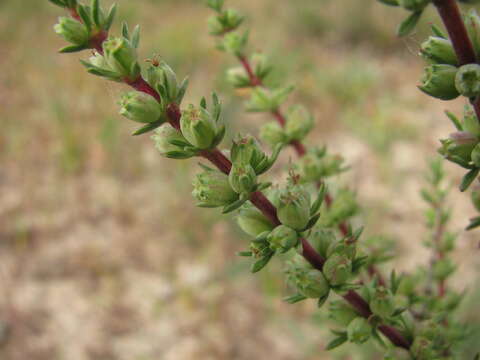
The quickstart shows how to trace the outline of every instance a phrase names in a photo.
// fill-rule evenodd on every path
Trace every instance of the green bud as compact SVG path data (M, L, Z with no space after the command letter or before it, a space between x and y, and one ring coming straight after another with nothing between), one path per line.
M480 94L480 65L476 64L468 64L460 67L456 75L455 80L455 84L458 92L462 95L469 98L474 97Z
M95 52L94 56L90 57L89 60L90 64L98 68L104 69L106 70L110 70L110 69L103 55L102 55L97 52Z
M239 14L237 10L231 9L227 9L218 15L212 16L208 19L208 23L209 33L213 35L222 35L229 32L237 29L241 24L244 20L244 17Z
M392 295L389 290L382 286L378 286L375 290L375 292L371 299L370 306L373 313L383 318L389 318L395 312L395 307Z
M342 239L342 240L334 242L332 242L328 248L327 253L327 257L331 257L334 254L338 254L346 257L352 260L355 258L356 252L356 245L354 241L350 241L350 239Z
M249 77L243 67L236 67L228 70L226 76L227 82L231 84L233 87L238 88L244 88L249 87L251 86L251 82Z
M463 129L474 135L478 138L480 135L480 123L473 109L470 105L466 105L464 109L463 125Z
M276 122L268 122L261 127L260 132L260 136L261 140L268 144L272 148L279 144L284 144L288 142L287 136L283 128Z
M242 34L235 32L228 32L224 37L222 42L219 47L222 50L233 55L238 56L243 56L246 46L248 42L248 31Z
M430 2L430 0L398 0L399 5L404 8L408 10L416 12L419 11L423 10Z
M441 64L458 65L457 57L451 41L443 38L431 36L421 46L421 53L422 57L432 64Z
M434 345L432 341L427 338L423 336L416 336L414 340L413 344L410 350L411 353L414 358L420 360L430 360L437 359L436 354L433 348Z
M348 337L349 341L356 344L362 344L366 342L370 338L372 331L372 327L367 319L363 318L357 317L349 324L347 329Z
M87 29L84 24L83 24L78 21L68 17L60 17L58 23L54 27L55 32L69 42L76 45L87 45L89 41L90 37L89 31Z
M278 217L281 223L294 229L300 231L304 229L310 220L310 210L311 202L309 193L300 185L292 185L294 186L289 186L280 194L280 202L278 208Z
M334 233L331 231L323 229L316 229L314 228L308 238L309 241L312 246L323 258L327 258L327 252L329 248L336 240Z
M332 286L336 286L344 284L348 281L352 274L352 264L347 256L335 253L330 257L326 260L323 268L323 272L325 276Z
M343 301L339 300L337 301L331 301L329 308L329 318L333 320L337 325L344 327L348 326L352 321L358 317L358 315L354 309Z
M230 204L238 199L238 195L234 192L229 183L228 178L226 175L218 171L213 171L205 171L197 175L197 176L193 183L194 189L192 193L193 195L199 202L198 206L205 207L221 207Z
M218 12L221 12L223 8L224 2L224 0L207 0L206 2L208 7L209 7L214 10Z
M246 233L254 237L255 237L262 233L267 231L270 232L274 228L270 221L260 212L256 208L250 207L245 206L240 209L239 214L237 221L241 229Z
M236 140L233 141L231 152L230 151L232 163L237 164L249 164L255 169L265 160L266 156L264 152L261 149L257 140L253 136L247 135L239 135Z
M465 163L469 163L471 160L471 155L474 148L478 141L473 139L468 140L465 138L459 141L458 138L458 133L450 135L455 137L455 140L447 139L441 140L442 146L438 151L441 155L446 157L447 159L452 158L461 159Z
M190 104L187 109L183 111L180 123L182 133L188 142L199 149L208 149L214 144L217 133L217 128L216 123L211 114L207 110L202 107L198 108Z
M163 62L158 65L150 65L145 72L146 80L154 89L158 89L163 101L166 103L175 103L179 105L182 101L188 84L188 79L185 79L180 85L178 82L177 76L170 66L164 62Z
M472 43L476 53L477 57L480 55L480 18L475 9L471 9L465 17L464 22L468 32L469 37Z
M263 82L270 73L272 71L273 67L270 63L267 56L265 54L261 53L256 53L251 56L251 62L255 76Z
M231 170L229 174L229 180L232 188L239 194L246 194L251 193L255 189L257 182L257 176L252 166L248 164L241 164L243 163L236 164L234 163Z
M284 225L280 225L275 228L269 235L267 239L270 244L270 247L274 250L278 250L282 253L286 252L298 244L298 236L296 231Z
M301 181L306 183L318 181L327 177L337 175L345 170L344 166L344 159L338 155L328 155L325 148L321 149L316 148L311 150L297 162L296 169L300 177Z
M331 227L336 226L340 223L355 215L359 211L359 207L357 202L355 193L348 189L339 189L335 197L334 201L328 209L328 210L323 213L320 219L321 224L326 227Z
M118 37L116 38L110 38L103 43L104 57L106 62L112 70L121 76L133 80L137 79L140 75L140 68L137 61L137 54L136 50L127 39Z
M160 153L164 156L168 157L181 158L187 158L191 157L196 154L192 151L185 150L183 146L177 145L183 143L187 144L186 140L180 132L174 128L168 123L165 123L158 128L152 138L155 142L155 146ZM179 155L183 154L183 157L179 157Z
M161 106L156 99L149 95L138 91L132 91L123 95L120 103L121 107L120 114L133 121L141 123L150 123L159 121L162 116L162 111ZM162 121L166 121L164 117Z
M300 293L305 296L309 298L324 298L328 296L330 289L329 283L327 281L321 271L311 269L301 274L297 280L297 288Z
M435 64L425 68L425 73L422 79L422 84L418 88L430 96L443 100L452 100L459 96L459 93L455 85L455 79L457 71L456 67L451 65Z
M287 120L285 128L286 133L289 139L294 140L300 141L304 139L313 128L314 124L314 120L312 115L308 111L306 108L300 105L296 105L291 107L290 106L287 116Z
M278 109L286 100L290 93L294 90L292 86L278 89L271 91L262 87L257 87L252 90L251 96L249 101L246 106L247 110L251 112L263 112L274 111Z

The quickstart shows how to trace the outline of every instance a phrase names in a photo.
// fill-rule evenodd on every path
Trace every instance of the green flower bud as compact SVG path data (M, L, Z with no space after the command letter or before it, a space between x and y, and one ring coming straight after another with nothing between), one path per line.
M268 219L260 212L256 209L252 207L247 207L245 206L240 209L239 214L237 221L241 229L246 233L254 237L255 237L262 233L267 231L270 232L274 227Z
M404 8L411 11L420 11L424 9L430 2L430 0L398 0L399 5Z
M446 139L441 140L442 146L438 151L439 153L447 158L451 158L456 157L454 158L462 159L465 163L469 163L471 160L471 155L474 148L478 141L471 141L462 140L462 142L458 142L458 140Z
M175 154L184 153L186 158L190 157L195 154L192 152L185 151L183 147L174 144L181 143L187 143L186 139L183 136L179 131L172 127L169 123L165 123L158 128L152 138L155 142L155 146L157 149L163 156L170 157L170 154Z
M238 88L244 88L249 87L251 86L251 82L249 77L244 68L240 67L236 67L228 70L226 76L227 82L231 84L233 87Z
M242 34L235 32L230 32L225 35L221 44L220 45L220 49L226 51L226 52L236 56L243 56L248 40L248 31Z
M346 257L352 260L355 258L356 252L356 245L354 241L350 241L349 239L342 239L342 240L334 242L332 242L328 248L327 253L327 257L331 257L334 254L338 254Z
M298 236L296 231L284 225L280 225L275 228L269 235L267 239L270 244L270 247L274 250L278 250L282 253L286 252L298 244Z
M411 353L414 358L420 360L430 360L437 359L436 353L433 348L433 342L427 338L422 336L416 336L414 340L413 344L410 350Z
M249 101L246 106L247 110L251 112L263 112L274 111L278 109L286 100L290 93L294 90L292 86L278 89L271 91L262 87L257 87L252 90L251 96Z
M300 105L297 105L290 107L287 116L287 120L285 128L286 133L290 140L296 140L300 141L304 139L312 129L314 125L314 121L313 117L306 108Z
M421 45L421 53L422 57L432 64L441 64L458 65L457 57L451 41L443 38L431 36L430 38Z
M90 57L89 60L90 64L98 68L104 69L106 70L110 70L110 69L103 55L102 55L97 52L95 52L94 56Z
M473 205L475 206L476 210L480 212L480 188L478 187L477 187L472 191L471 196L471 200Z
M363 318L357 317L349 324L347 329L348 337L349 341L356 344L362 344L366 342L370 338L372 331L372 327L367 319Z
M344 170L343 164L345 159L338 155L328 155L325 149L312 149L296 163L296 169L300 177L301 181L306 183L320 180L330 176L337 175Z
M252 65L255 76L263 82L273 69L273 67L270 63L267 56L265 54L261 53L256 53L252 55L251 60Z
M469 37L472 43L476 53L477 57L480 55L480 18L475 9L471 9L465 17L464 22L468 32Z
M456 67L451 65L437 64L428 66L425 70L425 73L422 79L422 84L418 88L430 96L443 100L452 100L459 96L459 93L455 85L455 79L457 71Z
M478 138L480 135L480 123L473 109L470 105L466 105L464 109L463 125L463 129L474 135Z
M234 163L231 170L229 174L229 179L231 187L239 194L247 194L251 192L255 189L257 182L257 176L252 166L248 164L236 164Z
M198 108L190 104L187 109L183 111L180 123L182 133L187 140L194 146L200 149L209 149L214 143L217 132L216 122L208 111L202 107Z
M205 207L221 207L229 204L237 200L238 196L230 186L227 176L219 171L205 171L197 175L197 176L193 183L194 189L192 193L193 195L199 202L198 206Z
M389 318L395 312L395 307L392 295L390 291L382 286L380 286L375 289L375 292L371 299L370 306L373 313L383 318Z
M323 272L325 276L332 286L336 286L344 284L348 281L352 274L352 264L347 256L335 253L330 257L326 260L323 268Z
M126 38L110 38L103 43L104 57L107 63L112 70L122 76L132 80L137 79L140 75L140 68L137 61L137 54L136 50Z
M141 123L148 123L157 122L162 116L162 111L161 106L156 99L149 95L138 91L132 91L123 95L120 103L121 107L120 114L133 121Z
M169 103L175 103L180 104L183 98L183 94L179 97L179 93L184 92L188 84L185 79L181 86L178 82L177 76L170 66L164 62L163 62L157 66L153 65L148 67L145 73L146 75L146 81L155 89L159 88L164 90L161 94L164 102Z
M298 291L303 295L309 298L324 298L328 296L330 289L329 283L327 281L324 276L320 271L312 269L304 272L298 278L296 283Z
M272 148L279 144L284 144L288 142L287 136L283 128L276 122L268 122L261 127L260 132L260 136L261 140L268 144Z
M458 92L464 96L469 98L474 97L480 94L480 65L476 64L468 64L460 67L456 75L455 80L455 84Z
M336 240L334 233L331 231L323 229L316 229L314 228L308 238L308 240L311 245L323 258L327 258L327 252L329 248Z
M278 208L278 217L281 223L294 229L300 231L304 229L310 219L310 209L311 203L309 194L302 186L294 185L295 186L290 186L281 193L280 198L280 202Z
M233 143L231 150L231 159L234 164L247 164L251 165L255 169L263 162L266 157L265 153L261 149L257 140L253 137L249 135L240 135Z
M337 193L333 202L328 210L323 213L320 219L321 224L326 227L331 227L335 226L349 218L353 216L359 211L359 207L356 198L355 193L347 189L340 189Z
M55 32L69 42L76 45L87 45L89 41L90 37L89 31L87 30L86 26L78 21L68 17L60 17L58 23L54 27Z
M212 16L208 19L208 26L210 34L215 35L222 35L233 30L237 29L240 24L244 21L244 17L239 14L236 10L232 9L227 9L218 15Z
M344 327L348 326L352 321L358 317L358 315L354 309L343 301L331 301L329 308L329 318L333 320L337 325Z

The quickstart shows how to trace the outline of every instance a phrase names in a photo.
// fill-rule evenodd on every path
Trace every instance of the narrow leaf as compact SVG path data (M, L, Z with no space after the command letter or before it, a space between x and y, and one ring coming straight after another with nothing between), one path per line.
M460 185L460 191L462 192L466 191L478 175L480 171L479 167L471 170L464 176Z
M413 13L402 22L399 27L397 31L397 35L401 37L403 37L409 35L413 30L417 24L420 19L423 12L424 11L419 11Z

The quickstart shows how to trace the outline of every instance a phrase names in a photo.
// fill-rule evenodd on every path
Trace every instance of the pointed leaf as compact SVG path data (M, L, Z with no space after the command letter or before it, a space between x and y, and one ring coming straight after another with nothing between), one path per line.
M463 178L459 188L460 188L460 191L463 192L467 190L468 188L476 178L478 175L480 171L480 169L479 168L475 168L468 172Z
M407 36L408 35L413 31L421 17L423 11L419 11L413 13L402 22L399 27L397 31L397 35L401 37Z

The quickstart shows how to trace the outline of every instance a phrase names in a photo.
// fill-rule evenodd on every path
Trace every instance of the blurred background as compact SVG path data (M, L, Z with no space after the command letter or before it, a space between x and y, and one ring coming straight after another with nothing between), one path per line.
M0 135L0 354L1 360L74 360L301 359L377 359L372 353L363 354L359 347L341 349L330 354L322 350L330 338L323 313L310 301L293 306L281 302L286 290L281 264L275 263L256 277L249 274L249 262L234 255L247 246L247 237L239 231L233 218L220 216L219 211L196 209L190 195L192 177L197 170L196 161L170 161L159 156L148 136L131 137L135 125L118 115L117 97L126 88L88 75L78 61L78 55L58 55L63 43L51 29L62 11L45 0L0 0L0 109L2 129ZM307 141L311 144L328 144L331 152L342 154L353 169L333 182L332 186L347 185L356 190L363 210L356 223L365 224L368 234L384 234L397 240L395 267L404 271L429 262L431 256L421 245L426 236L423 213L426 208L419 194L428 160L435 155L439 137L446 137L453 129L443 112L446 104L427 97L415 88L423 68L416 52L428 31L428 22L439 20L430 12L417 33L403 40L395 37L396 26L406 14L371 0L301 0L236 0L228 3L248 15L252 49L270 53L276 64L276 78L298 86L291 100L305 103L316 114L317 128ZM169 63L180 76L190 75L191 84L186 101L195 102L215 89L223 100L230 134L240 130L255 133L267 117L243 113L242 99L225 82L223 74L236 60L217 51L205 25L209 12L199 0L119 0L119 19L142 26L141 57L146 59L157 55ZM470 291L461 316L479 322L478 303L478 233L462 232L474 210L467 196L454 189L449 202L454 208L452 230L461 232L455 257L460 266L453 286ZM455 166L445 165L453 185L458 184L462 174ZM459 100L447 105L459 114L464 104ZM287 150L280 161L286 166L295 154ZM278 165L272 174L282 180L284 167Z

